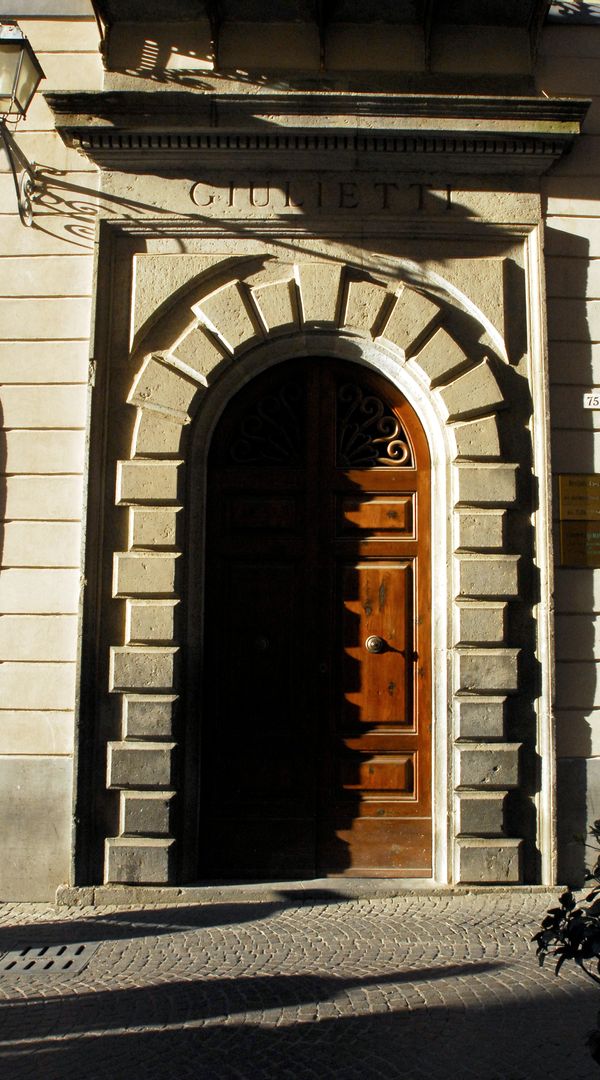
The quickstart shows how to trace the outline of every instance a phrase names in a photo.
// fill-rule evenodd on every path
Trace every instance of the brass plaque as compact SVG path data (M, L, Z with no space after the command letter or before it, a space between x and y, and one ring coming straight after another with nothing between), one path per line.
M600 520L600 474L565 474L559 476L559 512L561 521L588 521Z
M561 556L561 565L566 566L600 567L600 522L592 521L561 521L560 528Z

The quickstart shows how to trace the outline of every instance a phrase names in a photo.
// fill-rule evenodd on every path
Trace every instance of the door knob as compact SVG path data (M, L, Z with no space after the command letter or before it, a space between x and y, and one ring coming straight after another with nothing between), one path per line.
M386 647L386 643L383 638L377 635L369 635L365 641L365 647L369 653L380 653L384 651Z

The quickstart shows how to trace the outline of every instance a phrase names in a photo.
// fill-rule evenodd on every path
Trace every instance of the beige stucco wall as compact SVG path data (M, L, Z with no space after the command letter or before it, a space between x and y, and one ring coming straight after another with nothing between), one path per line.
M20 147L45 172L44 193L35 211L35 227L26 229L19 220L13 182L4 153L0 155L0 468L4 475L0 497L0 668L0 814L4 844L0 861L0 898L48 899L70 873L72 779L81 532L91 298L94 252L94 169L83 157L68 151L53 129L52 116L40 93L36 95L26 120L14 131ZM73 20L18 18L47 75L42 88L100 88L103 76L94 18Z
M546 261L551 392L553 472L557 473L600 472L600 413L583 410L583 393L600 384L600 99L598 95L598 66L600 62L600 27L584 26L552 26L545 28L537 69L537 86L546 93L590 97L593 101L584 126L584 133L569 157L558 165L542 183L546 202ZM584 854L580 838L588 824L600 816L600 683L597 676L600 657L600 570L556 567L556 706L559 800L560 871L563 878L580 873ZM558 515L558 502L555 497L555 519ZM581 795L587 792L587 807Z

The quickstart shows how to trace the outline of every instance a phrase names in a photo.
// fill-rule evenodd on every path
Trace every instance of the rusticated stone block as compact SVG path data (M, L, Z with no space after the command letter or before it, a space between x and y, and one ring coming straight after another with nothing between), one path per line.
M174 687L176 674L176 663L179 650L175 647L155 647L117 646L111 648L110 659L109 690L113 692L148 689L153 690L169 690Z
M252 344L259 336L259 330L252 317L240 281L232 281L216 290L194 305L192 310L222 341L229 352L234 353L243 347Z
M400 347L406 354L410 354L412 346L421 339L425 330L436 320L440 318L441 314L439 306L423 295L406 286L400 292L396 303L381 333L381 337Z
M181 447L185 426L168 414L150 409L139 409L134 430L132 449L133 455L148 456L178 456L181 452Z
M126 603L126 643L133 643L172 642L175 636L175 621L179 601L163 600L152 600L148 601L128 599Z
M455 440L457 457L464 459L483 459L496 458L500 456L500 444L497 420L495 416L490 416L454 425L449 429Z
M129 596L168 596L174 594L179 555L175 553L150 552L115 553L114 561L113 592L114 597Z
M458 794L456 806L456 817L457 831L464 836L501 836L504 830L504 805L507 793L500 791L481 792L463 792Z
M171 548L176 546L178 542L183 512L180 507L174 507L156 508L132 507L129 512L129 547L134 548Z
M295 265L295 273L300 293L302 319L305 325L334 326L338 325L340 288L343 269L341 265L330 262L307 262Z
M458 690L464 692L515 692L518 688L518 663L519 649L481 649L456 649L458 676Z
M460 838L457 843L457 859L456 876L458 884L517 884L520 880L520 853L522 841L518 839Z
M120 829L122 834L132 836L169 836L172 830L173 809L175 798L175 793L171 791L122 791L120 797Z
M172 785L173 775L173 765L175 744L170 742L109 742L107 761L107 784L109 788L167 788Z
M505 696L485 697L474 696L469 698L457 698L455 704L458 720L457 726L458 734L461 739L470 739L474 741L481 741L493 739L503 739L505 730Z
M370 333L374 332L387 292L384 287L371 282L361 281L350 281L348 285L343 325Z
M506 515L506 509L492 509L490 510L461 510L457 516L456 535L457 547L463 549L474 549L478 551L499 550L504 546L504 531Z
M414 362L423 371L432 387L447 381L452 376L458 374L470 365L471 361L459 346L441 326L428 340L423 347L414 357Z
M135 502L170 503L177 503L182 461L135 461L118 461L117 467L116 504L126 504Z
M182 423L186 423L194 399L199 390L199 385L174 368L168 366L155 357L147 357L138 374L128 397L128 402L140 407L149 406L164 410L179 418Z
M458 620L457 644L484 644L488 643L499 644L503 642L505 620L506 602L466 602L459 605L457 610Z
M170 737L173 735L175 710L178 699L176 695L164 695L158 696L129 694L123 697L123 733L125 738L130 739L150 740Z
M449 419L457 419L474 415L479 412L490 411L503 403L503 395L487 360L483 360L479 365L470 369L439 391L441 397L447 410Z
M224 359L224 353L220 351L213 339L202 326L196 326L181 339L173 348L172 355L179 361L191 369L193 376L198 378L201 384L207 385L210 380L210 375Z
M294 278L281 281L272 282L263 286L258 286L252 289L252 297L259 314L267 330L271 333L295 328L298 323L296 285Z
M122 884L167 884L174 880L175 864L175 841L171 839L131 837L107 838L105 854L105 883Z
M458 743L457 748L457 774L458 784L462 787L486 789L509 789L519 786L519 753L521 743Z
M516 555L471 555L465 554L457 558L458 599L465 597L509 599L517 597L519 592L518 570L520 557Z
M455 467L457 500L461 505L484 506L509 506L516 501L516 483L517 465L498 463L490 464L482 463L480 464L461 464Z
M458 645L501 645L504 639L504 625L506 609L506 603L501 600L492 604L464 603L458 607Z

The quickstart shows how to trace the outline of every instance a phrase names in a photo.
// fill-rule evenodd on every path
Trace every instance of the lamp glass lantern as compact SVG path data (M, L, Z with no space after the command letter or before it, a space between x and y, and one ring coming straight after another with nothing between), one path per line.
M44 73L29 42L17 24L13 23L2 23L0 27L0 116L17 119L24 117Z

